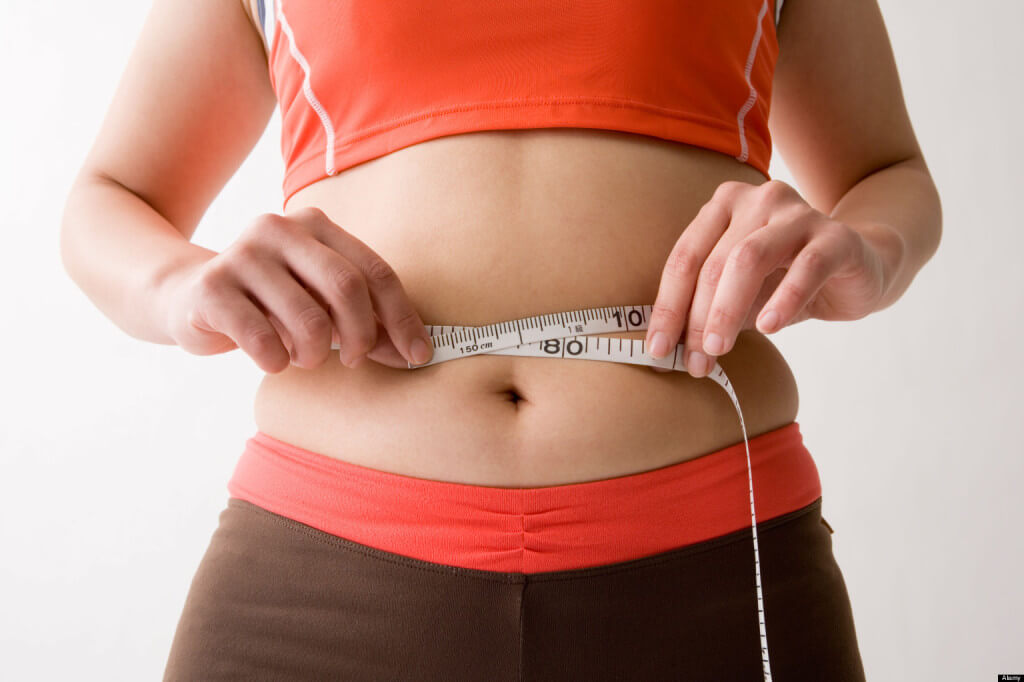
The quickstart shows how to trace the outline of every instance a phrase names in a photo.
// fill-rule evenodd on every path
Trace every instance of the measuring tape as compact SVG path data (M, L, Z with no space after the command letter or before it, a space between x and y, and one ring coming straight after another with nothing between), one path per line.
M684 344L678 344L673 354L657 359L646 354L644 339L604 338L587 338L592 334L647 330L652 309L650 305L594 308L535 316L483 326L424 325L430 334L434 352L430 362L418 365L407 363L410 370L481 354L592 360L650 366L684 371ZM726 391L738 414L745 444L755 567L755 579L764 681L770 682L771 678L765 623L751 465L748 439L742 412L734 390L724 371L716 361L707 376Z

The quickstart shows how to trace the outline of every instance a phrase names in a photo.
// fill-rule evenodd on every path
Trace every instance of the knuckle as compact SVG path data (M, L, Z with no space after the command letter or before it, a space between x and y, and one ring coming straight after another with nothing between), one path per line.
M699 348L702 344L701 340L703 336L706 326L705 321L702 319L691 318L687 326L687 330L686 337L688 345Z
M746 238L734 246L729 255L730 262L736 267L744 270L756 268L761 264L766 256L767 248L761 239Z
M782 199L788 197L792 188L784 182L774 179L766 182L761 185L762 191L762 195L775 200Z
M273 213L265 213L256 217L245 232L244 236L257 241L263 238L263 235L271 234L275 234L282 230L287 229L288 219L283 216Z
M376 341L374 330L367 326L360 326L356 328L350 329L350 333L346 337L346 347L354 351L353 355L362 355L367 353L374 348Z
M326 312L316 306L311 306L301 310L296 316L299 330L306 338L319 338L329 334L332 323Z
M720 201L727 201L735 197L743 189L743 183L733 180L729 180L720 184L716 189L714 193L713 198Z
M722 329L731 328L741 322L741 317L728 308L720 306L714 308L709 315L709 326L718 329Z
M724 268L724 264L718 257L713 257L708 259L701 268L699 276L699 280L701 284L711 287L716 287L720 281Z
M672 251L665 265L664 269L666 273L677 278L681 278L687 275L691 275L699 269L700 265L700 261L696 254L686 248L678 248Z
M797 306L805 299L805 293L802 288L790 281L783 280L777 288L777 297L791 306Z
M758 208L764 211L771 209L777 209L783 204L788 197L789 186L777 180L772 180L766 182L759 186L755 202Z
M261 325L250 325L243 334L255 354L269 359L276 353L278 346L276 335L269 329Z
M829 268L830 259L828 255L820 249L816 248L806 248L801 254L803 264L803 268L813 276L820 276L825 274Z
M369 281L378 284L384 285L393 283L397 280L397 276L391 265L384 260L379 258L373 258L366 268L366 276Z
M340 267L331 271L329 278L331 289L339 296L345 299L353 298L357 296L365 285L360 274L348 268Z
M327 225L331 223L327 215L321 208L314 206L308 206L300 209L293 214L295 220L315 232L321 233Z
M294 215L299 218L310 220L308 219L318 220L326 218L326 213L321 209L319 207L310 205L297 210Z
M674 307L656 301L652 306L652 318L662 319L663 323L667 322L670 326L682 328L684 320L683 315Z
M229 263L236 260L250 263L260 258L263 250L262 241L257 235L250 238L244 238L235 243L230 250L230 253L226 254L226 261Z
M228 263L211 263L196 280L196 292L202 302L208 302L220 295L228 285Z
M410 307L403 307L395 319L395 323L398 327L405 328L419 325L418 314Z

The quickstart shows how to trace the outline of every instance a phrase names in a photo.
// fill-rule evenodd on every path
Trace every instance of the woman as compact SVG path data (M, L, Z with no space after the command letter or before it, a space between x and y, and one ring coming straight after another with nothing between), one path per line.
M798 431L795 378L767 335L804 319L855 320L894 303L936 249L940 234L939 200L909 122L880 11L872 0L599 3L219 2L156 0L101 130L68 199L61 238L65 268L100 309L130 335L202 355L242 349L266 374L255 399L256 434L246 442L217 531L192 583L167 663L166 679L552 680L557 679L864 679L850 605L821 511L820 481ZM664 358L680 345L687 351L685 372L661 373L642 366L484 354L431 365L430 325L486 325L549 313L654 303L647 326L603 336L644 341L650 357ZM203 212L260 137L275 107L282 113L284 211L250 219L221 254L189 243ZM717 360L742 404L756 493L756 585L744 435L729 397L704 377ZM802 190L766 178L774 138Z

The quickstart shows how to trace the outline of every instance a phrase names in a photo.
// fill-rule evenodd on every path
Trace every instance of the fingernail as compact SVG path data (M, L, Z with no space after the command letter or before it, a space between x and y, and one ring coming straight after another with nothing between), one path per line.
M652 337L649 349L649 354L653 357L660 358L667 354L668 346L668 342L667 335L663 332L657 330Z
M366 357L364 354L355 358L348 366L349 368L353 369L357 367L364 361Z
M422 364L427 362L431 359L431 355L428 344L423 338L415 338L410 345L410 353L415 364Z
M689 356L688 371L692 374L697 375L701 375L705 373L707 369L707 358L704 354L697 351L692 351Z
M705 352L712 355L717 355L721 354L724 344L722 337L715 333L710 333L705 338L703 345Z
M773 309L762 314L760 322L760 327L763 332L769 332L774 331L779 322L779 314Z

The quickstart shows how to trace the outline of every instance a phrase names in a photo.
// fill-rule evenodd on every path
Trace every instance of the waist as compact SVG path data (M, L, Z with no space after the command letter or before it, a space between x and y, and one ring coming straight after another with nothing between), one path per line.
M582 360L480 355L413 370L394 369L366 361L354 370L343 367L334 352L325 365L313 371L294 368L266 377L256 398L256 424L261 431L277 439L349 463L405 475L468 484L495 486L545 486L620 476L692 459L742 440L742 430L734 407L722 388L707 378L695 378L683 372L659 373L642 366ZM785 361L767 338L756 332L742 332L733 350L719 359L739 399L750 438L795 421L797 406L796 384ZM610 335L642 339L644 331Z

